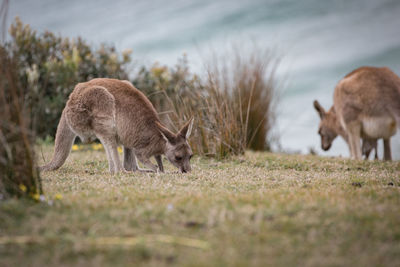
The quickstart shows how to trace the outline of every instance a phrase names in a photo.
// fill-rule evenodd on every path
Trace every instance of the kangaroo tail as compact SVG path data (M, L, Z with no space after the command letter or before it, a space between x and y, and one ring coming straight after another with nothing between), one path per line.
M55 143L54 154L52 160L47 164L38 168L40 169L38 170L45 171L55 170L61 167L69 155L72 146L76 136L76 134L72 131L67 123L64 112L63 111L60 121L58 125L56 134Z

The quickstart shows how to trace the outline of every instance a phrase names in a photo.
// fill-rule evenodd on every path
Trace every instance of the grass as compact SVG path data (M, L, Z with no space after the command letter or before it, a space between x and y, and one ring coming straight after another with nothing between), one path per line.
M108 165L104 151L85 149L72 152L65 165L57 171L42 174L44 191L51 205L46 202L35 204L23 201L9 200L0 202L0 266L30 265L35 266L100 266L104 265L121 266L132 265L163 266L168 265L199 266L322 266L400 266L400 162L364 161L360 162L339 158L247 152L245 156L223 161L197 157L192 160L193 171L189 174L177 174L172 166L166 163L167 174L124 174L112 176L108 173ZM49 161L52 151L52 146L44 145L44 157Z
M214 54L204 62L204 73L194 73L190 71L186 56L182 57L174 67L161 66L157 63L149 69L143 66L132 82L137 88L146 94L157 110L163 123L170 129L176 131L182 127L190 118L194 117L194 126L190 140L191 149L198 155L211 156L221 159L226 158L232 155L242 155L246 149L263 151L269 150L276 139L271 133L275 120L275 111L278 101L278 89L280 85L275 75L280 60L273 51L255 45L249 50L243 51L242 46L228 46L221 55Z

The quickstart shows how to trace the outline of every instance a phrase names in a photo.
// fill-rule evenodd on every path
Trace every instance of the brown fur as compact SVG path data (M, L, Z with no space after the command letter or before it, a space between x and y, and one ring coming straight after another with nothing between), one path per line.
M327 113L319 103L315 99L314 104L315 108L319 114L321 119L318 132L321 138L321 148L326 151L330 149L333 141L339 134L348 144L348 139L347 134L337 119L336 112L333 106ZM377 139L372 139L364 138L362 144L362 153L367 160L372 150L375 150L375 159L378 159L377 150Z
M374 159L377 160L378 158L377 143L377 139L370 139L364 138L362 141L362 153L365 157L365 159L369 159L369 156L373 149L375 152L375 154Z
M78 84L71 94L62 114L56 135L54 156L51 162L40 169L45 170L53 170L60 167L68 156L75 137L79 136L83 142L90 141L97 137L105 147L111 174L123 170L116 147L120 144L124 146L124 168L128 171L157 171L157 166L150 162L150 157L155 156L160 171L163 171L161 155L165 154L169 160L183 172L191 171L189 161L192 154L187 138L189 137L193 121L192 119L180 130L178 134L174 134L162 125L156 111L150 101L128 81L122 81L114 79L98 78L87 82ZM136 157L140 160L150 170L142 170L137 167Z
M376 143L377 139L384 138L384 157L387 161L391 159L390 145L390 138L396 133L396 129L400 126L400 78L388 68L362 67L353 71L344 77L338 84L335 89L334 96L334 106L326 113L316 100L314 106L320 115L321 119L320 126L321 141L322 147L326 150L329 148L334 138L327 138L326 135L342 135L349 145L351 156L356 159L361 159L362 150L360 144L360 137L364 140L363 146L366 152L370 146L376 148Z

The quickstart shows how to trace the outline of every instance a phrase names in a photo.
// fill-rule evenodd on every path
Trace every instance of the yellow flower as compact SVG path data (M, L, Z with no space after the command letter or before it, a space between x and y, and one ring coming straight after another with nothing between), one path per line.
M80 65L78 64L82 61L81 60L78 49L75 45L73 48L72 55L72 60L76 65Z
M59 200L61 200L63 198L61 194L55 194L54 197L54 199Z
M132 49L124 49L126 50L122 51L123 61L126 62L130 61L130 57L132 53Z
M152 74L156 77L161 78L159 77L163 76L163 74L168 72L168 68L165 66L160 66L158 62L156 62L151 69Z
M40 197L41 196L37 193L35 194L33 194L32 197L34 200L38 201Z
M120 153L124 152L123 151L121 147L118 147L118 152Z
M126 49L122 51L122 55L125 57L126 56L130 56L128 55L132 54L133 50L131 49Z
M75 144L75 145L72 146L72 150L75 151L79 150L79 146Z
M20 184L19 187L21 190L21 191L26 192L27 190L26 186L24 184Z
M92 144L92 149L95 150L99 150L103 149L103 147L101 143L97 143L99 144Z

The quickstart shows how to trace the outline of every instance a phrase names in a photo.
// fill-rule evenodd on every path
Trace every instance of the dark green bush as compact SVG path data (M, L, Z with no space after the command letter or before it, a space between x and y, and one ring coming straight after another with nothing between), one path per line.
M129 51L119 57L114 47L102 44L98 49L94 49L81 38L73 39L63 38L50 32L38 33L31 29L29 25L25 24L17 17L9 30L11 40L6 44L6 48L18 62L18 76L30 107L38 119L31 121L38 137L44 138L49 135L54 136L60 115L70 93L77 83L87 81L93 78L104 77L123 79L127 79L128 75L126 69L131 60Z

